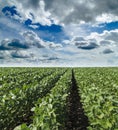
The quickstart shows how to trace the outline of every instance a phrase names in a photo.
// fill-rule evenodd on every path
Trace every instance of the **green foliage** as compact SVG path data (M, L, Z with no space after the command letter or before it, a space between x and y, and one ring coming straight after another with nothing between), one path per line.
M17 130L63 130L65 127L65 123L67 116L67 97L69 93L71 84L71 69L63 68L5 68L0 68L0 130L8 130L12 129ZM74 68L75 76L78 86L79 91L85 112L89 119L90 125L87 130L118 130L118 68Z
M82 69L75 69L75 73L79 88L82 102L83 102L84 109L86 113L86 114L89 118L90 123L90 127L88 127L88 130L111 130L118 129L118 69L116 68L86 68Z
M64 129L66 117L66 97L67 97L69 92L69 88L71 81L71 72L70 70L64 74L51 90L50 93L49 93L43 98L38 99L37 103L35 105L31 110L34 111L33 121L34 122L27 127L31 129L30 130L36 129L37 130L60 130ZM23 130L22 128L19 130Z
M13 129L17 124L21 124L22 122L26 122L30 120L31 113L31 109L34 105L36 101L46 95L50 90L50 89L54 87L55 83L59 80L60 76L64 73L66 69L63 69L61 70L57 68L53 69L43 69L35 68L35 72L33 68L32 74L33 73L34 73L33 77L31 76L31 79L30 78L30 76L25 79L30 79L30 80L33 79L30 84L21 84L22 80L25 78L20 75L16 75L20 81L14 82L14 86L16 82L18 85L12 87L12 84L9 83L9 87L8 84L3 84L3 87L1 88L0 105L0 129L3 130ZM27 73L25 74L28 75L31 70L29 72L26 68ZM7 87L7 92L6 90ZM4 77L6 77L5 75ZM10 74L9 75L10 77ZM35 78L36 77L38 78ZM43 78L40 78L41 77Z

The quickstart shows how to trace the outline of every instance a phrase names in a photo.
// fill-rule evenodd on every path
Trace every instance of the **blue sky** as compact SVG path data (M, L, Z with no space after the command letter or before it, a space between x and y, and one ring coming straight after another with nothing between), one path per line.
M95 0L85 1L87 0L73 1L69 0L65 1L61 0L49 1L51 0L37 0L33 3L31 0L21 1L12 0L10 1L6 0L2 1L0 7L0 66L78 66L118 66L118 19L118 0L113 1L109 0L99 1Z

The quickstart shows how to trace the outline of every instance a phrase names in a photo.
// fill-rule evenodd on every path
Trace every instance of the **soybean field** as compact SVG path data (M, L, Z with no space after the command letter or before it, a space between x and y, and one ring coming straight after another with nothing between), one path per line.
M6 68L2 67L4 68L0 68L0 130L118 130L118 67L109 67L111 68L106 67L84 68L55 68L57 67L51 68L19 68L15 67L11 68Z

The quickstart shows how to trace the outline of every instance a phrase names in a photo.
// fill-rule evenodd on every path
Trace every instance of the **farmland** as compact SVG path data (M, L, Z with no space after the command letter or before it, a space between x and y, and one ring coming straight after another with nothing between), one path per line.
M60 130L118 130L118 68L0 68L0 130Z

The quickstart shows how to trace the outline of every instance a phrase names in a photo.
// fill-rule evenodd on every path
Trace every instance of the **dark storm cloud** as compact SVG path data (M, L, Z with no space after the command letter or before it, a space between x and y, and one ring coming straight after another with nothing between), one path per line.
M12 48L8 46L8 43L11 41L7 40L2 40L0 44L0 51L8 50L12 50Z
M105 1L101 0L97 1L97 0L95 2L97 10L97 11L102 12L111 13L112 14L116 14L117 16L118 10L118 0L103 0ZM97 5L98 3L98 7Z
M36 1L32 0L30 0L28 1L29 5L33 6L35 8L39 6L39 1L41 0L34 0Z
M4 59L4 57L2 56L0 56L0 59Z
M77 47L77 48L85 50L91 50L99 47L98 43L95 38L91 38L87 39L88 38L82 37L77 36L73 38L71 42L73 44Z
M31 8L35 9L39 7L39 1L41 0L23 0L25 1L18 0L20 1L16 1L23 6L25 8Z
M115 52L113 50L109 49L105 49L103 52L103 54L109 54Z
M50 60L58 60L60 58L56 57L51 57L46 60L52 61Z
M102 14L111 14L117 16L118 12L118 0L88 0L90 1L84 0L77 0L79 1L71 0L65 0L67 1L61 0L54 0L50 1L48 0L44 0L45 2L45 9L50 11L53 14L51 15L58 17L56 18L60 18L59 20L65 23L72 23L70 22L76 23L82 21L88 22L95 21L97 16L100 16ZM62 13L63 11L63 15L62 17Z
M28 45L20 42L21 41L17 39L13 39L8 45L9 46L15 48L28 49L30 47Z
M3 46L4 45L0 45L0 51L3 50L11 50L11 48Z
M88 50L94 49L98 47L99 47L96 43L92 42L88 42L90 43L79 43L77 44L76 42L76 46L81 49Z
M98 15L101 19L101 15L107 14L110 20L111 20L115 19L115 15L117 18L118 10L118 0L34 0L36 1L31 0L19 1L21 0L14 2L15 6L16 7L18 12L21 13L21 17L22 16L26 19L32 18L32 20L37 20L35 21L40 23L40 22L45 25L48 24L50 25L52 23L51 19L55 20L62 23L67 24L73 23L76 24L81 22L82 21L83 21L87 23L96 22ZM12 5L14 4L12 2L8 2ZM107 20L106 21L107 23Z
M27 44L23 43L19 40L18 39L15 39L11 40L2 40L0 44L0 50L9 50L22 49L28 49L29 47Z

